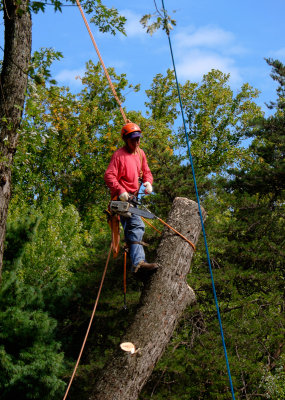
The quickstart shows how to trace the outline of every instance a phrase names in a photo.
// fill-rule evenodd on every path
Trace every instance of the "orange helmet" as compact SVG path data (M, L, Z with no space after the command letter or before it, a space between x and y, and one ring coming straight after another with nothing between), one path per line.
M141 129L140 128L137 124L130 122L129 122L122 127L121 131L121 135L123 139L127 138L129 134L130 134L134 132L140 133L136 136L139 137L141 133Z

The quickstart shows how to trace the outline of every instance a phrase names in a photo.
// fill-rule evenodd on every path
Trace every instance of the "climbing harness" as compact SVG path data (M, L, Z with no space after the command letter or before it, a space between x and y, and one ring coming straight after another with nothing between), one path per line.
M223 331L221 318L219 308L218 301L216 293L214 279L211 264L210 256L208 248L206 235L201 209L199 195L196 180L194 167L192 157L189 137L187 131L182 102L176 69L170 36L169 30L166 31L167 34L169 45L175 76L177 89L182 117L189 156L192 172L195 189L196 197L200 216L203 235L206 251L208 264L211 278L212 286L215 302L219 324L220 330L223 346L226 363L229 381L231 391L232 399L235 400L234 390L231 375L226 346ZM164 0L162 0L162 6L164 14L165 20L167 22L167 15L164 4Z

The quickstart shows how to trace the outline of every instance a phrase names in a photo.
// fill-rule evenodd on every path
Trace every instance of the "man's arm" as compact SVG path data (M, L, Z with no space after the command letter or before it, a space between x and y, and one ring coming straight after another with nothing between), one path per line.
M112 198L115 196L120 196L126 190L119 184L120 168L118 156L117 158L115 152L112 157L109 165L104 175L104 179L106 184L109 188L110 189Z

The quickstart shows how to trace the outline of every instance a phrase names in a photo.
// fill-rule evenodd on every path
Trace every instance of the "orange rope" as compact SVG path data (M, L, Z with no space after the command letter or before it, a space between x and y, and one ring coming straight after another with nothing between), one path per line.
M195 251L196 249L196 248L194 244L179 232L169 225L164 221L160 218L156 216L156 218L166 226L177 234L190 244ZM148 221L143 217L141 215L141 219L155 230L159 233L162 234L162 232L161 232L157 229Z
M151 224L148 220L141 216L141 219L156 231L160 234L162 234L162 232L157 229L156 228L153 224Z
M85 16L79 0L76 0L76 2L81 14L84 21L89 34L96 51L99 59L101 63L108 81L113 94L118 104L125 123L129 122L128 121L125 114L121 104L121 102L117 95L116 91L113 84L111 80L108 72L106 68L98 48Z
M68 386L64 396L63 400L65 400L67 396L73 380L78 366L81 358L86 341L90 330L95 313L98 303L102 288L107 269L109 262L112 248L112 244L111 244L106 263L103 273L100 285L95 303L86 334L79 354L75 367Z
M169 225L164 221L158 217L156 218L166 226L177 234L190 244L195 251L196 249L195 245L179 232Z

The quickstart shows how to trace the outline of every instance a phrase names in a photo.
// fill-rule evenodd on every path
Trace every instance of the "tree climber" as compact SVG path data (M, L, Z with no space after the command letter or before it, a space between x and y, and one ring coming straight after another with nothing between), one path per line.
M122 138L125 142L125 146L117 150L113 155L104 176L104 179L111 192L112 201L119 198L122 201L127 201L133 197L137 198L142 183L145 188L145 194L152 194L152 186L153 178L147 162L146 156L144 152L140 147L141 128L136 124L129 122L122 127L121 134ZM156 264L146 262L145 257L145 253L142 245L142 241L145 229L145 226L140 216L131 213L130 217L120 215L120 220L124 230L125 240L129 248L129 253L132 264L132 271L137 272L141 267L149 270L158 268Z

